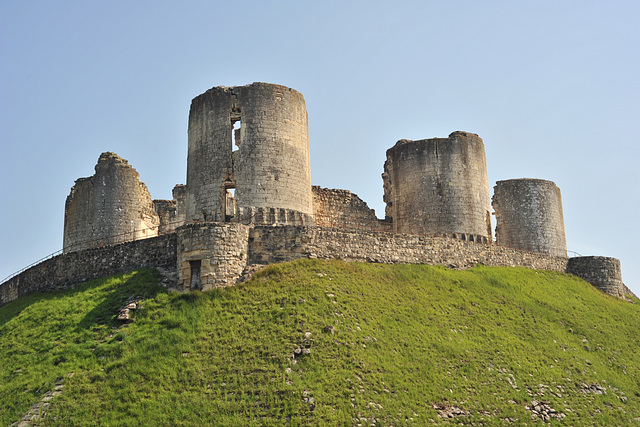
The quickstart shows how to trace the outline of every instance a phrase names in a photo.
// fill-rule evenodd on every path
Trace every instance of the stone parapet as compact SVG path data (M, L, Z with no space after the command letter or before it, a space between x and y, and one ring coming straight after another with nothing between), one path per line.
M100 248L90 249L62 254L47 260L28 269L0 285L0 306L21 297L36 292L48 292L66 289L76 284L96 278L107 276L145 267L154 268L161 268L171 271L175 271L176 254L176 233Z
M450 238L374 232L351 232L327 228L315 227L276 226L278 227L256 227L249 233L249 264L266 264L304 258L340 259L351 261L390 263L417 263L447 266L451 268L464 269L480 264L491 266L519 266L529 268L565 272L567 265L567 258L516 250L478 242L464 241Z

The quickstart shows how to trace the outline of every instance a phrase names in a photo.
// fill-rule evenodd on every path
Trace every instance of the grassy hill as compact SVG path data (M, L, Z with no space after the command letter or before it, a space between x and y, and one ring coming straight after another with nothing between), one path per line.
M83 284L70 292L28 296L0 308L0 425L7 425L46 409L46 416L36 424L49 426L102 425L240 425L417 425L444 423L471 425L534 425L544 423L571 425L640 425L640 306L608 297L581 280L563 274L515 268L478 267L464 272L419 265L382 265L307 260L270 266L239 287L202 293L167 294L159 285L156 271L143 270ZM114 320L120 306L134 299L143 301L130 325Z

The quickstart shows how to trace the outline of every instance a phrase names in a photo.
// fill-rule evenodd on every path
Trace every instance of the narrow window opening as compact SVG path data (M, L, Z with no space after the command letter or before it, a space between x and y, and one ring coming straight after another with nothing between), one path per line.
M230 186L225 189L225 222L229 222L235 217L236 213L235 187L230 187Z
M237 151L241 143L241 121L239 118L238 120L232 121L232 127L231 131L232 135L232 151Z
M201 260L192 260L194 261L189 261L190 265L191 274L190 281L190 290L202 290L201 273Z

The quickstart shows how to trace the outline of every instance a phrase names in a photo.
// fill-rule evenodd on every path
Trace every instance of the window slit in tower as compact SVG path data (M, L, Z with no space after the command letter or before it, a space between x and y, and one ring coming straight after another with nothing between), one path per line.
M232 127L231 131L232 141L232 151L236 151L239 147L241 142L241 138L240 134L241 130L241 121L242 120L238 119L236 120L232 120Z
M237 206L236 208L235 193L235 188L228 184L226 185L225 192L225 203L224 207L225 209L224 222L231 222L236 215Z

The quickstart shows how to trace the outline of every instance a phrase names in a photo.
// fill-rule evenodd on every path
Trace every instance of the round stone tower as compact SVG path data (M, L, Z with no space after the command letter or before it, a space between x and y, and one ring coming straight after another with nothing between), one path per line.
M567 269L568 273L575 275L590 283L605 293L616 297L623 298L625 293L625 287L622 280L620 261L616 258L597 256L583 256L569 258Z
M553 182L538 179L512 179L498 182L494 189L494 194L492 203L496 218L496 241L498 245L518 249L565 257L567 256L565 233L560 189Z
M467 240L486 242L491 241L490 198L484 145L482 139L475 134L457 131L450 134L448 138L437 138L413 141L409 140L400 140L391 148L387 150L383 176L387 219L391 219L397 233L424 234L440 234Z
M186 221L229 221L256 210L261 211L261 215L270 208L296 212L306 216L312 215L312 201L307 113L304 98L299 92L284 86L264 83L254 83L246 86L226 87L215 87L193 99L189 116L186 210ZM287 222L286 212L283 216L274 215L275 222Z
M93 177L77 179L66 200L65 207L63 250L67 252L116 244L158 235L159 218L146 185L141 181L138 173L126 160L111 152L101 153Z

